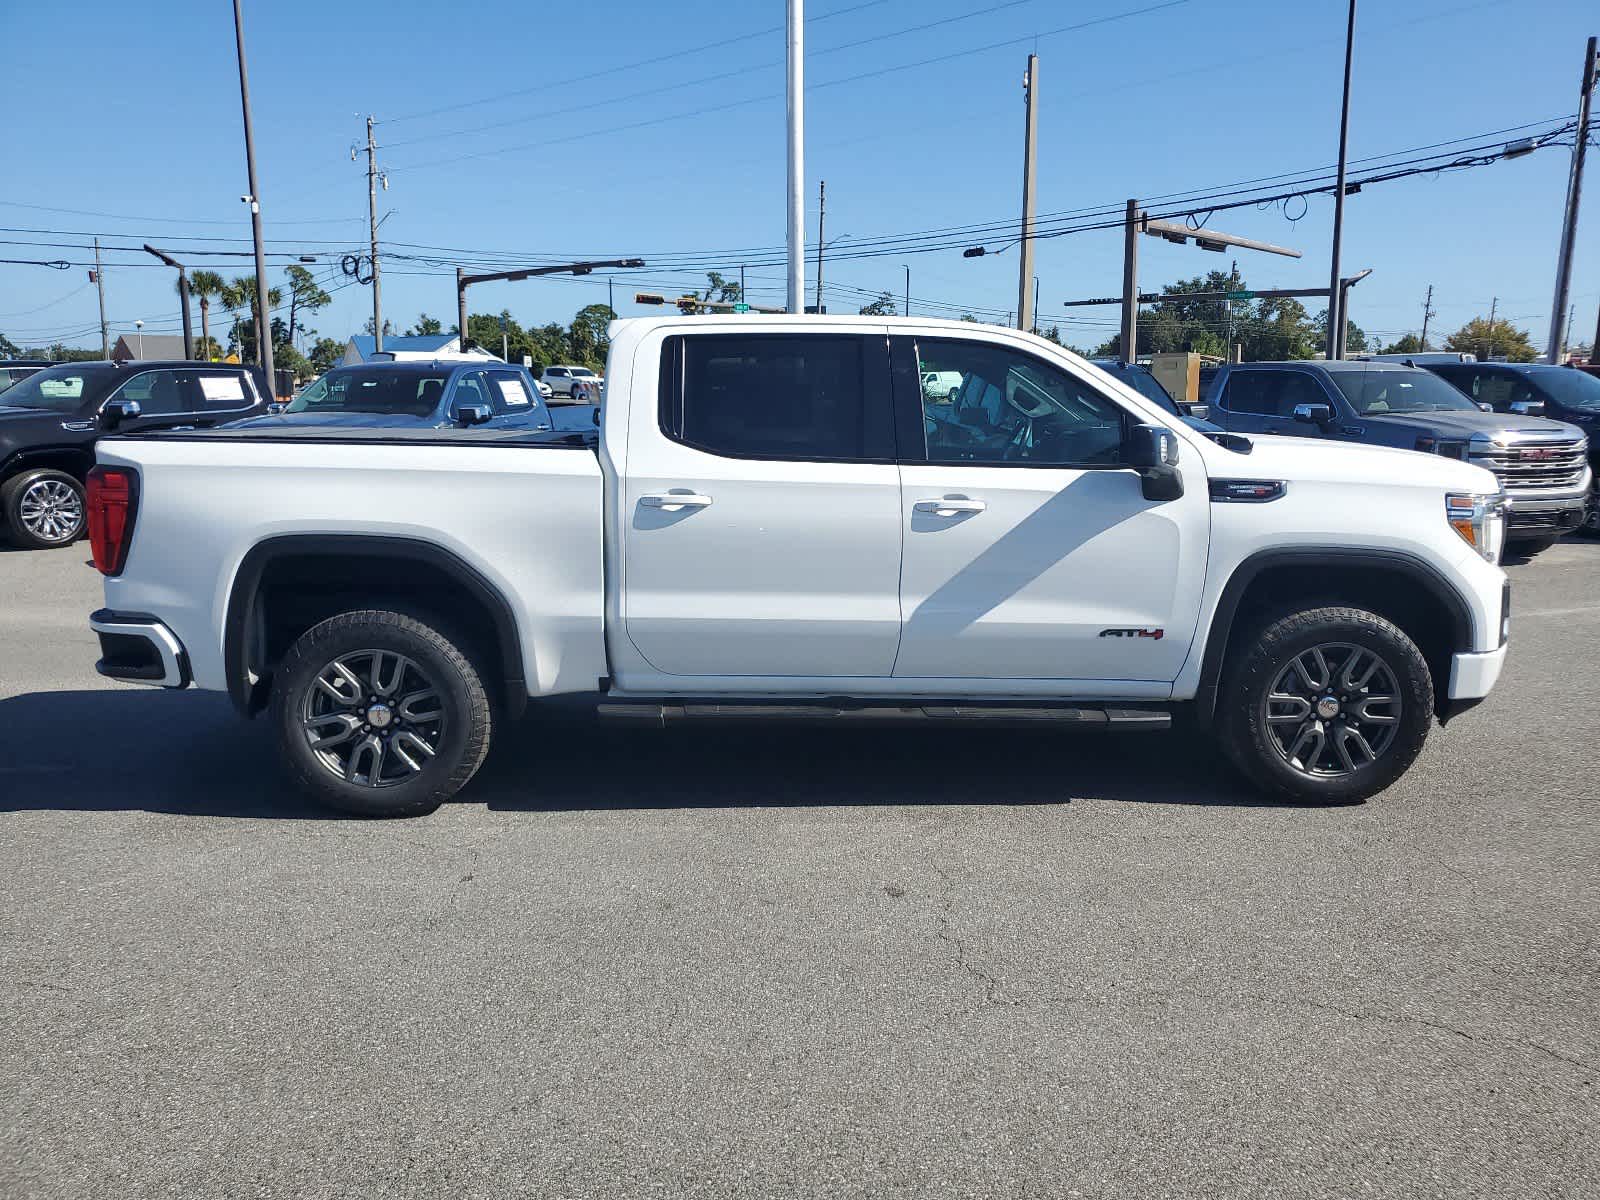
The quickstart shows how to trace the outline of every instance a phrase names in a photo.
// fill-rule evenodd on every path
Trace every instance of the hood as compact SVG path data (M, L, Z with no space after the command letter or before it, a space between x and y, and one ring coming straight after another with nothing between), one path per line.
M1512 432L1539 438L1576 435L1576 431L1562 423L1545 418L1469 410L1446 410L1413 413L1373 414L1362 416L1360 420L1377 428L1391 428L1424 429L1430 432L1467 439L1478 433L1489 435Z
M0 405L0 418L28 417L39 418L55 418L59 420L70 420L75 419L74 414L64 414L51 410L12 406Z
M1456 459L1404 449L1316 438L1250 434L1244 435L1253 447L1249 454L1237 453L1204 438L1206 468L1213 477L1267 479L1349 485L1402 483L1451 491L1493 493L1501 488L1492 472Z
M331 412L319 413L304 412L265 415L229 423L228 429L247 429L255 432L284 431L307 428L391 429L432 428L439 424L432 415L421 417L407 415L351 412Z

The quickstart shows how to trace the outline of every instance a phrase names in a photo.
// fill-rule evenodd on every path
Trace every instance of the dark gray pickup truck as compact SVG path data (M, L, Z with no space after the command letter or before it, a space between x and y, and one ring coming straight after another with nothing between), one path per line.
M1296 361L1240 364L1221 368L1208 395L1210 420L1231 432L1316 437L1410 449L1457 458L1493 471L1507 495L1508 539L1550 540L1582 524L1592 482L1586 435L1573 425L1536 416L1489 411L1429 371L1408 365L1366 361Z

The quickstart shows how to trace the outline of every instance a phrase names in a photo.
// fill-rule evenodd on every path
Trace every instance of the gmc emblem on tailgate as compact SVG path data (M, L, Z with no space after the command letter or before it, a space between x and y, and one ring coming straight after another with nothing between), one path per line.
M1164 636L1164 629L1160 628L1149 629L1145 628L1108 628L1100 632L1098 636L1102 638L1140 638L1156 640L1161 640Z

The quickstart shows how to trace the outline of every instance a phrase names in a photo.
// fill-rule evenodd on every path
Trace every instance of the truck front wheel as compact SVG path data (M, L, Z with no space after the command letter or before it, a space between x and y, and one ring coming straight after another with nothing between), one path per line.
M470 780L488 753L491 731L490 705L478 671L454 641L425 620L395 611L366 610L343 613L313 627L294 643L275 672L270 718L284 759L297 783L321 802L343 811L370 817L420 816L434 811Z
M1431 724L1434 690L1428 663L1413 641L1395 625L1374 613L1349 607L1324 607L1270 619L1244 645L1244 651L1226 676L1218 712L1225 749L1236 766L1261 790L1298 800L1322 803L1355 803L1385 789L1408 769L1421 751Z

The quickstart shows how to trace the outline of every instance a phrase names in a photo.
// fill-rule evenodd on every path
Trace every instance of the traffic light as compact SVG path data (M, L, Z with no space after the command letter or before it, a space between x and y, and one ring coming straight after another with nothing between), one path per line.
M640 292L635 294L634 300L636 304L649 305L661 305L666 303L665 297L661 294Z

